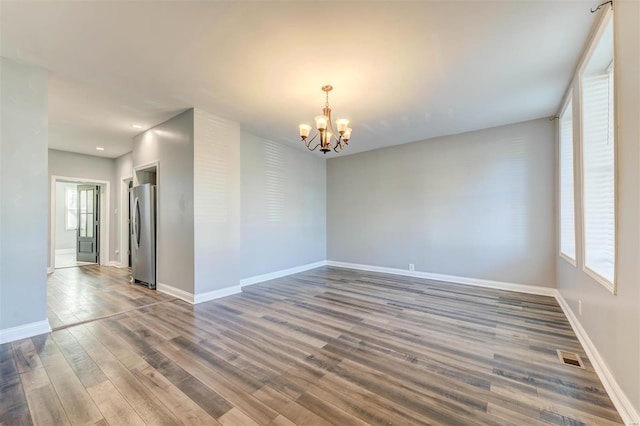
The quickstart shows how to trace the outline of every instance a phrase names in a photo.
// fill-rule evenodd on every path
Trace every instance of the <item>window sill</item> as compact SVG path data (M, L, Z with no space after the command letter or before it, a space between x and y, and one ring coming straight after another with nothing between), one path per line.
M615 283L610 281L606 278L603 277L599 274L586 266L584 266L583 271L593 279L605 287L611 294L616 295L616 288Z
M577 264L576 260L565 254L561 252L559 253L559 257L563 259L570 264L575 268L577 268Z

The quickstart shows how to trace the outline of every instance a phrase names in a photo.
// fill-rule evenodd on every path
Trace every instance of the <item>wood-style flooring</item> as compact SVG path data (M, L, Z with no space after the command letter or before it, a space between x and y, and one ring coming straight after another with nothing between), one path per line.
M416 425L421 424L470 425L621 424L620 418L554 298L329 267L324 267L244 288L240 294L193 306L174 299L10 344L0 345L0 424L72 424L121 425L147 424L236 425ZM586 365L586 370L559 364L556 348L579 353ZM109 271L98 267L96 274Z
M96 264L87 266L58 269L48 276L47 291L47 316L51 327L55 329L104 317L159 302L172 300L173 297L149 289L140 285L131 285L129 281L131 270L127 268L104 267Z

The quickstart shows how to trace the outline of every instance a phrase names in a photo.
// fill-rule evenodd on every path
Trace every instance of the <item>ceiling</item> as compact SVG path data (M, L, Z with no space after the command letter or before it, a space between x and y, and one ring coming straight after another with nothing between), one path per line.
M79 2L75 1L1 1L1 56L49 69L50 148L115 158L131 150L131 138L141 131L130 127L135 122L149 128L192 106L240 122L249 132L299 147L297 124L311 122L325 104L321 85L333 84L330 100L335 118L349 117L353 131L351 143L342 155L434 137L555 115L596 16L588 13L593 1L529 1L319 2L291 1L272 2L118 1Z

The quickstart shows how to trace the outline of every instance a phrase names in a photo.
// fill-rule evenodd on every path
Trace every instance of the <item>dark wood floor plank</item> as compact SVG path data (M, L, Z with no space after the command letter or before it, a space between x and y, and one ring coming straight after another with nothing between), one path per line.
M31 413L33 418L34 424L39 425L63 426L71 424L51 383L47 385L35 388L26 395Z
M0 424L31 424L32 421L30 412L19 375L15 374L11 374L6 376L1 376L2 380L0 383ZM13 356L7 351L5 351L5 356Z
M181 424L177 416L179 413L172 413L159 402L153 393L149 390L99 341L88 333L74 333L79 342L115 387L135 410L140 417L148 424L175 425Z
M31 339L23 339L12 344L14 358L17 370L20 374L34 369L43 367L41 361Z

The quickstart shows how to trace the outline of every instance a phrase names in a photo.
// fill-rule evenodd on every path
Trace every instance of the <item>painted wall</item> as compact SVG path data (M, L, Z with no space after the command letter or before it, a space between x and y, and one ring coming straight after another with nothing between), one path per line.
M190 293L194 293L194 208L193 181L194 153L193 149L194 131L194 110L189 110L140 134L133 139L132 163L134 168L153 162L158 161L157 216L157 282Z
M117 198L114 186L116 182L115 173L115 160L113 159L61 151L49 149L48 153L49 165L48 173L49 177L48 181L50 186L51 176L60 176L78 178L92 179L110 182L110 214L109 248L108 261L114 261L118 259L116 254L118 238L117 231L117 218L115 213L115 209L117 205ZM50 234L47 240L49 242L48 247L50 247ZM49 226L51 226L50 220L51 218L49 213ZM50 211L50 207L46 211Z
M547 118L532 121L424 141L342 157L329 159L327 171L327 243L329 260L405 269L412 263L417 271L549 287L555 285L555 206L554 183L555 139L554 126Z
M217 117L202 110L195 109L195 133L193 157L194 213L194 254L195 294L198 295L223 288L237 286L240 278L240 127L238 123Z
M578 233L576 252L578 263L577 268L557 256L557 284L560 292L587 333L624 392L631 401L636 411L640 412L640 222L640 208L639 204L640 180L639 170L640 109L640 3L632 0L616 0L614 13L615 55L615 93L617 120L617 228L617 296L611 293L582 270L584 249L581 238L582 222L579 208L582 204L581 193L580 144L581 124L578 118L580 101L577 76L573 83L574 128L576 168L576 228ZM578 303L581 299L583 306L583 314L579 316Z
M56 182L56 193L55 236L55 250L64 250L71 249L75 250L76 246L76 237L77 233L76 229L66 230L66 195L67 188L74 189L78 186L74 183Z
M326 161L310 153L259 137L244 131L241 136L241 279L325 260L326 256Z
M47 73L41 69L16 63L0 56L0 97L1 101L0 128L0 331L37 322L46 321L46 295L47 249L43 241L47 241L47 199L48 189L46 172L47 166L48 122L47 99Z
M123 220L128 220L129 216L128 207L128 190L123 190L122 183L124 179L128 179L133 177L133 160L132 153L128 153L115 159L116 177L116 197L118 201L117 208L117 224L116 228L117 236L117 249L119 252L114 260L120 262L121 266L128 266L128 247L122 252L122 243L123 239L128 239L128 224L123 222Z

